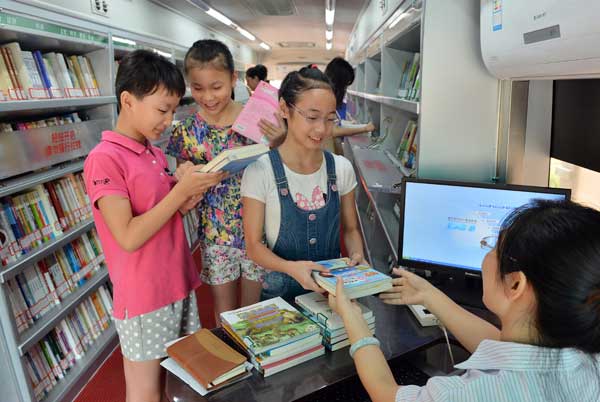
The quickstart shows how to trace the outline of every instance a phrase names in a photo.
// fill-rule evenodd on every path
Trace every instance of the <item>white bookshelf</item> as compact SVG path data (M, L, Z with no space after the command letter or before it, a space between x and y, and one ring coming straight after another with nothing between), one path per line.
M479 18L480 2L476 0L461 0L449 2L442 0L398 0L385 19L370 36L365 33L375 25L374 20L357 20L351 39L352 46L345 55L355 68L355 81L348 90L348 111L361 123L372 121L378 128L372 137L364 136L350 137L344 140L344 154L353 161L359 181L357 193L357 208L369 259L374 266L385 271L390 263L398 260L398 242L399 220L394 210L400 188L392 186L406 176L473 181L491 181L494 174L495 158L494 154L497 142L499 82L487 72L480 55L479 44ZM421 84L417 99L402 98L399 92L404 64L412 62L415 53L420 53ZM417 153L414 170L407 168L402 162L397 152L405 128L410 120L418 123L416 139ZM405 14L394 27L390 28L392 22L401 13Z

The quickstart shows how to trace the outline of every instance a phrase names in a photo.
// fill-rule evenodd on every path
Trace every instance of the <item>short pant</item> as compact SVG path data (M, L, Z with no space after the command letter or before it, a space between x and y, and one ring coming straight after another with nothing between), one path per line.
M130 318L126 318L122 320L113 318L119 338L122 355L131 361L143 361L159 359L167 356L165 344L196 331L201 327L195 293L193 290L186 298L175 302L153 311Z
M241 276L246 279L254 281L261 281L265 271L264 268L257 265L248 258L244 250L233 247L217 245L210 245L202 249L202 265L201 280L205 283L211 285L218 285L237 280Z

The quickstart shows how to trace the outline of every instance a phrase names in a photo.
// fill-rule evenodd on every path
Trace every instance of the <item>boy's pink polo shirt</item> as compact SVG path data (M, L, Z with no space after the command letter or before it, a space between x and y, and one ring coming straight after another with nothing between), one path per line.
M113 284L114 317L118 319L130 318L142 314L147 313L184 298L194 289L200 285L199 277L189 249L184 230L182 218L178 212L152 237L141 247L133 252L128 252L121 248L109 230L97 206L97 202L101 197L109 195L118 195L129 199L134 217L149 210L167 195L176 181L168 173L167 159L159 148L142 144L130 138L112 131L103 131L102 140L89 154L84 165L84 174L87 190L93 206L93 214L96 226L103 248L110 278Z

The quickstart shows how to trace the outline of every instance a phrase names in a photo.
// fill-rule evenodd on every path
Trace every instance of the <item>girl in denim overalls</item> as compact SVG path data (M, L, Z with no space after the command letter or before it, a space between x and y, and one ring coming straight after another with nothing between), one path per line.
M311 272L325 270L316 261L340 257L340 227L342 227L345 244L353 263L364 263L362 239L356 214L354 189L356 185L356 178L351 163L343 157L322 150L322 143L332 135L333 128L336 123L336 100L330 81L319 69L304 68L286 75L279 91L281 114L286 120L288 128L287 135L281 146L271 151L246 169L242 181L243 223L248 255L255 263L271 271L264 277L261 299L265 299L280 296L289 301L308 291L323 291L312 278Z

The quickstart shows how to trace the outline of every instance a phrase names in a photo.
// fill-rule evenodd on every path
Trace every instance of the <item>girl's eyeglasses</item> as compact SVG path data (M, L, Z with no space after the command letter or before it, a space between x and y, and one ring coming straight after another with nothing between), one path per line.
M310 116L307 112L302 110L295 105L290 103L290 107L299 113L309 124L314 125L321 121L327 126L331 126L339 124L339 119L336 117L326 117Z
M483 249L491 250L495 248L497 243L498 237L496 236L489 236L482 238L480 241L480 247Z

